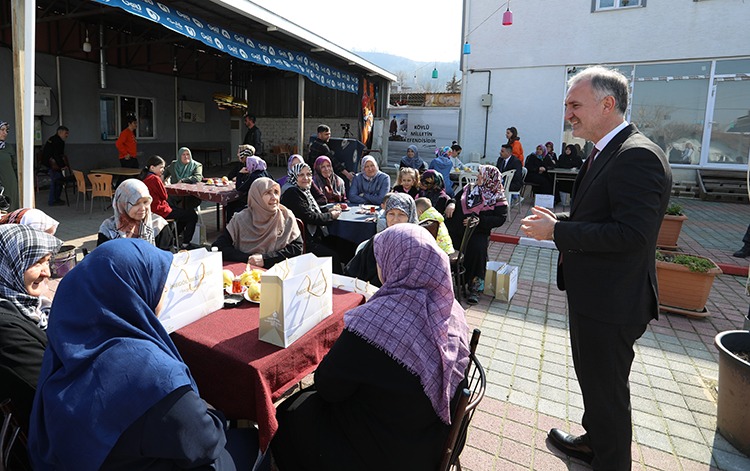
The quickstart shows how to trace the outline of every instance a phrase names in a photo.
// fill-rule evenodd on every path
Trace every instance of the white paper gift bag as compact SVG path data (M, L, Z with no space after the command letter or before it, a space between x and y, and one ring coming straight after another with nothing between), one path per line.
M278 263L261 275L261 284L262 288L260 306L259 335L260 340L282 347L287 347L332 313L332 259L328 257L319 258L313 254L308 253Z
M517 289L519 268L516 266L509 265L504 262L487 262L486 268L484 294L491 296L499 300L507 302L511 300Z
M168 289L164 307L159 318L168 333L175 331L223 307L224 297L221 252L208 252L204 248L187 251L182 251L175 254L167 278L166 285Z
M364 296L366 301L378 291L378 287L360 279L337 274L333 274L333 287L349 292L360 294Z

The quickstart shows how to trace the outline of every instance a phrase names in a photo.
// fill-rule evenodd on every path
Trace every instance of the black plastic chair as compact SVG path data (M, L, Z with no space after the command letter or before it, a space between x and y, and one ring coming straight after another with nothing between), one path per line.
M462 296L465 296L465 287L466 283L465 276L464 255L470 240L479 222L479 217L472 217L469 224L466 225L462 240L459 249L449 256L451 267L451 272L453 281L454 293L456 300L460 301Z
M481 334L480 329L474 329L470 343L470 354L465 376L467 385L462 391L457 406L451 415L452 421L449 434L438 471L461 470L459 457L465 445L469 426L474 413L478 405L484 397L486 386L486 377L485 372L475 353Z

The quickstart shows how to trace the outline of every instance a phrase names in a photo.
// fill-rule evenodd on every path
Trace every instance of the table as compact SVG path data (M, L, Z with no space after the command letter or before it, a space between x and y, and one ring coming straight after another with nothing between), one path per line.
M206 168L210 168L210 154L214 152L219 152L219 166L223 165L223 147L207 147L205 148L190 148L192 153L202 152L204 157L204 161L206 162Z
M171 334L174 342L197 384L202 398L222 412L230 419L247 419L257 421L259 429L260 450L265 451L278 427L276 419L274 402L285 392L314 370L339 336L343 328L343 314L364 302L363 296L333 288L333 314L288 347L284 349L259 340L259 306L244 301L238 308L219 310ZM245 263L231 263L224 266L237 273L245 269Z
M556 193L556 187L558 180L563 181L575 181L580 170L575 168L570 169L562 168L557 168L546 171L553 175L553 190L552 194L555 195Z
M130 168L124 167L111 167L107 168L103 168L90 170L90 173L97 173L114 175L121 176L137 176L141 171L141 169Z
M209 185L201 182L199 183L177 183L165 185L167 194L171 196L193 196L201 200L216 203L217 207L216 217L217 225L217 230L219 230L226 225L226 217L224 217L224 226L221 223L221 216L224 212L224 206L228 203L238 199L240 195L236 190L234 182L230 182L224 186Z
M338 219L328 226L329 234L334 235L354 243L358 245L364 241L368 240L376 234L378 212L373 213L359 214L356 212L361 208L358 206L350 206L348 211L342 211ZM375 221L371 222L366 219L375 217Z

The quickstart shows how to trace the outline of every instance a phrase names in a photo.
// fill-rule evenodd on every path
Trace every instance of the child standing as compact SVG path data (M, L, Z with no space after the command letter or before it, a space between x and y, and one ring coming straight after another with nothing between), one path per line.
M450 255L455 252L448 230L444 222L444 217L433 207L429 198L422 197L415 200L418 217L419 222L430 220L437 221L439 224L436 240L440 248Z

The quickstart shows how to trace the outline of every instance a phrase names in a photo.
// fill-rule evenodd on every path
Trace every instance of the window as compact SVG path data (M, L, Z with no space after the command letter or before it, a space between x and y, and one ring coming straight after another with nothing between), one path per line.
M102 95L100 99L100 132L103 140L113 140L117 139L121 131L126 125L128 116L136 115L138 121L136 132L137 138L152 139L156 137L154 117L155 117L155 100L151 98L124 96Z
M646 0L592 0L592 5L593 11L597 11L636 7L645 7Z

